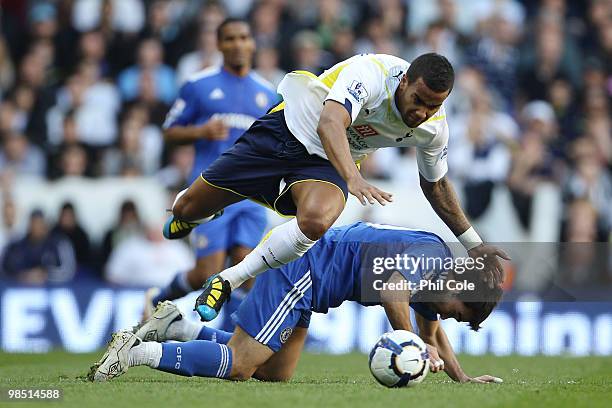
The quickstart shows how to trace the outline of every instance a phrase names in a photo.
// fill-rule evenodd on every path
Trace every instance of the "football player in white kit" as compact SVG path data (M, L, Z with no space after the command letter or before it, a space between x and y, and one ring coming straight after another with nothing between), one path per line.
M280 213L295 218L271 230L254 250L239 263L213 276L205 283L203 292L197 300L195 309L204 321L213 320L232 290L247 280L271 268L277 268L303 255L331 226L343 210L348 192L358 198L363 205L392 202L392 195L373 186L362 177L356 164L368 154L381 147L412 146L416 148L421 189L435 211L462 243L472 257L483 257L488 260L487 278L491 285L503 282L503 269L497 257L508 259L507 255L496 247L484 244L465 216L447 176L447 147L449 132L443 103L451 91L454 83L454 70L446 58L438 54L428 53L418 57L411 63L390 55L374 54L358 55L337 64L318 76L304 71L297 71L287 74L277 89L284 99L242 135L236 144L214 162L189 188L178 195L173 206L173 213L166 223L165 236L170 239L183 237L199 224L214 219L217 213L226 206L247 198L268 206Z

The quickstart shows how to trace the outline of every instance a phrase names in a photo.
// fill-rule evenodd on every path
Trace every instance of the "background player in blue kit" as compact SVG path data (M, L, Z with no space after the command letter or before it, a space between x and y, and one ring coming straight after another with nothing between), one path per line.
M180 89L179 96L168 114L163 127L165 140L170 143L193 143L196 151L191 181L195 180L206 168L234 143L239 136L259 117L265 114L270 107L277 102L278 97L270 84L251 70L255 44L248 22L227 18L217 29L218 47L224 58L223 66L209 68L195 74ZM200 225L191 235L191 242L197 258L195 267L190 271L178 273L169 285L161 290L153 288L146 292L145 317L151 314L153 308L159 301L176 299L202 286L206 279L224 268L228 255L233 265L242 260L261 239L267 222L264 208L249 201L244 201L226 208L223 217L209 224ZM234 299L240 299L239 293Z
M380 257L394 259L398 255L414 258L448 260L451 256L449 248L433 233L367 223L356 223L347 226L331 229L302 258L260 276L248 296L234 315L237 327L233 334L188 322L170 301L159 305L152 319L135 328L134 333L125 331L114 335L108 350L99 362L92 367L88 378L93 381L105 381L125 373L130 366L145 365L179 375L213 377L240 380L251 378L272 381L286 381L292 377L304 344L312 311L324 313L348 300L367 305L382 305L394 330L413 330L410 318L410 306L415 312L420 337L427 343L433 373L442 369L454 380L460 382L502 382L499 378L488 376L470 377L464 373L438 320L438 316L466 322L476 331L501 298L502 290L497 286L490 288L479 273L463 273L460 278L455 270L419 267L413 269L391 268L384 273L374 272L373 260ZM475 286L473 290L452 290L447 286L441 290L403 290L388 292L370 290L374 278L393 283L431 281L470 280ZM159 344L167 340L177 340L182 342Z

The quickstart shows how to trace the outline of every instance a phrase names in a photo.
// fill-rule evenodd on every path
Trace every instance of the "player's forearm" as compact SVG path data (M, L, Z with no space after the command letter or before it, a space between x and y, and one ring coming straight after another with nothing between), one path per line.
M436 213L446 224L456 236L459 236L468 230L471 226L460 205L457 196L451 183L446 176L436 182L429 182L421 176L420 183L423 193Z
M406 302L390 302L386 303L383 303L383 306L388 319L391 325L394 330L402 330L413 331L413 330L410 318L409 304Z
M444 361L444 370L451 379L458 382L466 382L470 379L463 371L453 350L451 345L442 328L440 326L434 335L428 336L423 336L423 339L426 343L436 347L440 358Z
M360 176L359 171L351 156L348 142L345 135L346 130L339 122L332 120L326 120L321 117L317 130L325 152L329 160L336 169L342 178L347 181L353 177Z
M164 130L163 135L166 143L182 144L186 144L193 143L202 138L202 130L200 126L174 126Z

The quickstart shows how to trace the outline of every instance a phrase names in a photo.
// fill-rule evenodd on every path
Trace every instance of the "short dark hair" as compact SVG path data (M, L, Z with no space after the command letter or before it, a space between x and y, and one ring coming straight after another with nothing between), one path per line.
M250 31L250 25L248 21L244 19L238 18L227 18L221 22L218 26L216 31L217 37L217 41L220 41L222 37L223 31L223 30L227 25L235 23L239 23L246 24L249 28Z
M453 88L455 74L452 66L446 57L436 53L426 53L416 58L409 67L406 74L411 83L421 77L424 82L429 88L435 92L440 92L449 91Z
M502 298L503 291L499 285L495 285L493 288L489 287L488 283L483 280L481 275L474 272L468 274L464 274L462 278L474 283L475 287L474 290L461 292L457 294L457 298L463 302L473 313L472 319L468 322L471 329L475 331L479 331L481 322L485 321Z

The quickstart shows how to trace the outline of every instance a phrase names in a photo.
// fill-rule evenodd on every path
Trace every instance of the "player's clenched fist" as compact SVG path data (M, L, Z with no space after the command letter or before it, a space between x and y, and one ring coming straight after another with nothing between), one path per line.
M214 119L207 122L201 126L202 138L210 140L224 140L228 138L229 134L229 129L222 120L218 119Z
M347 184L349 192L356 197L364 207L368 203L373 204L377 201L384 206L388 202L392 202L393 200L392 194L381 190L365 181L360 174L348 180Z
M433 373L444 370L444 361L440 357L438 353L437 348L429 344L426 344L428 355L429 353L430 367L430 371Z

